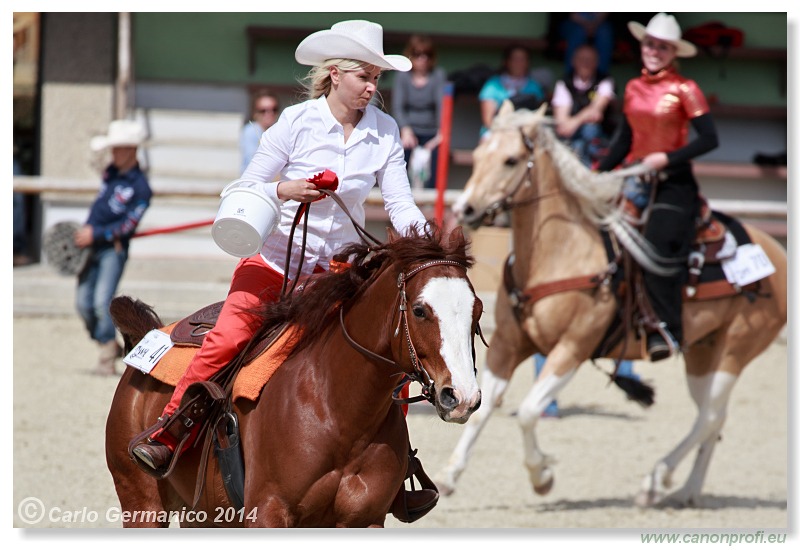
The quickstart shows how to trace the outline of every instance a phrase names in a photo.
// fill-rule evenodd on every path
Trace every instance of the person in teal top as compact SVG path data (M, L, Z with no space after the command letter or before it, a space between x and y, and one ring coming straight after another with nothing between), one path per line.
M519 105L527 106L545 101L545 94L541 86L531 75L530 58L530 52L525 46L514 44L504 49L502 72L488 79L479 93L482 126L480 136L484 136L499 108L506 99L512 99Z

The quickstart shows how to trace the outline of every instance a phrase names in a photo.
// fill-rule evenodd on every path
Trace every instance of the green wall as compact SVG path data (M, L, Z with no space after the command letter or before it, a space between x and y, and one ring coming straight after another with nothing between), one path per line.
M256 73L248 74L248 54L245 28L249 25L324 28L339 20L361 18L381 23L387 30L417 32L544 37L549 13L263 13L135 13L134 21L135 78L142 81L194 82L209 84L245 85L250 83L293 84L308 70L293 61L297 40L261 41L256 49ZM716 94L722 103L786 106L786 96L781 84L787 63L779 61L718 60L700 57L682 61L683 73L697 80L707 94ZM684 29L714 19L746 31L746 47L787 48L787 20L785 12L773 13L682 13L676 14ZM450 72L479 64L498 66L501 51L497 48L440 48L440 65ZM620 83L626 80L637 71L633 64L614 66L612 73ZM558 77L561 71L561 63L544 59L540 53L534 57L534 66L548 65ZM389 86L392 79L386 78L382 86ZM387 48L388 53L399 50Z

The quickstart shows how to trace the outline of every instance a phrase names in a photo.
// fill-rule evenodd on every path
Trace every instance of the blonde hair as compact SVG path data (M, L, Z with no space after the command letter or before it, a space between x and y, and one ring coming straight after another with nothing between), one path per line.
M339 71L348 72L356 71L373 67L370 63L352 59L334 58L326 60L320 65L312 67L307 74L301 81L305 89L302 99L316 99L322 96L330 93L332 84L330 76L330 68L337 67ZM380 93L376 90L379 103L383 103Z

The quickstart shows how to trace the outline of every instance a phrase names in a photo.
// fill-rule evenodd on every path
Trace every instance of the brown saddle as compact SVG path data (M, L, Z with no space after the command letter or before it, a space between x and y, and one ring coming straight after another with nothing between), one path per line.
M215 325L224 304L224 300L206 306L177 322L170 335L173 343L177 345L200 347L206 335ZM262 354L272 343L272 338L266 338L250 346L244 359L244 364L247 364Z
M609 235L607 246L610 267L602 272L548 282L523 289L518 288L513 278L514 254L507 258L503 273L503 283L517 319L523 319L523 309L527 303L533 303L549 295L572 290L596 290L604 286L611 288L620 305L619 323L611 327L592 357L602 357L622 339L630 328L635 328L634 333L643 341L644 335L661 330L661 324L654 312L644 288L641 269L627 252L615 242L613 235ZM701 275L705 266L717 264L735 255L738 244L733 232L713 212L704 197L700 196L701 205L696 223L696 236L691 246L687 263L689 276L684 291L684 298L690 300L708 300L758 291L759 283L754 283L743 289L728 282L718 264L715 270L723 277L717 280L712 276L704 276L705 281L701 282ZM647 207L642 212L630 201L623 197L622 207L629 221L636 226L642 226L646 223L649 212Z

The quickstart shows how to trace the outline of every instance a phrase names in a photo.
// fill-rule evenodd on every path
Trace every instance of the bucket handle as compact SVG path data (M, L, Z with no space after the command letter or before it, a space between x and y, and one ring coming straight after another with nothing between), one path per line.
M252 184L257 182L249 180L242 179L238 179L233 181L224 187L220 194L220 197L223 198L227 196L234 188L240 187L244 184L248 183Z

